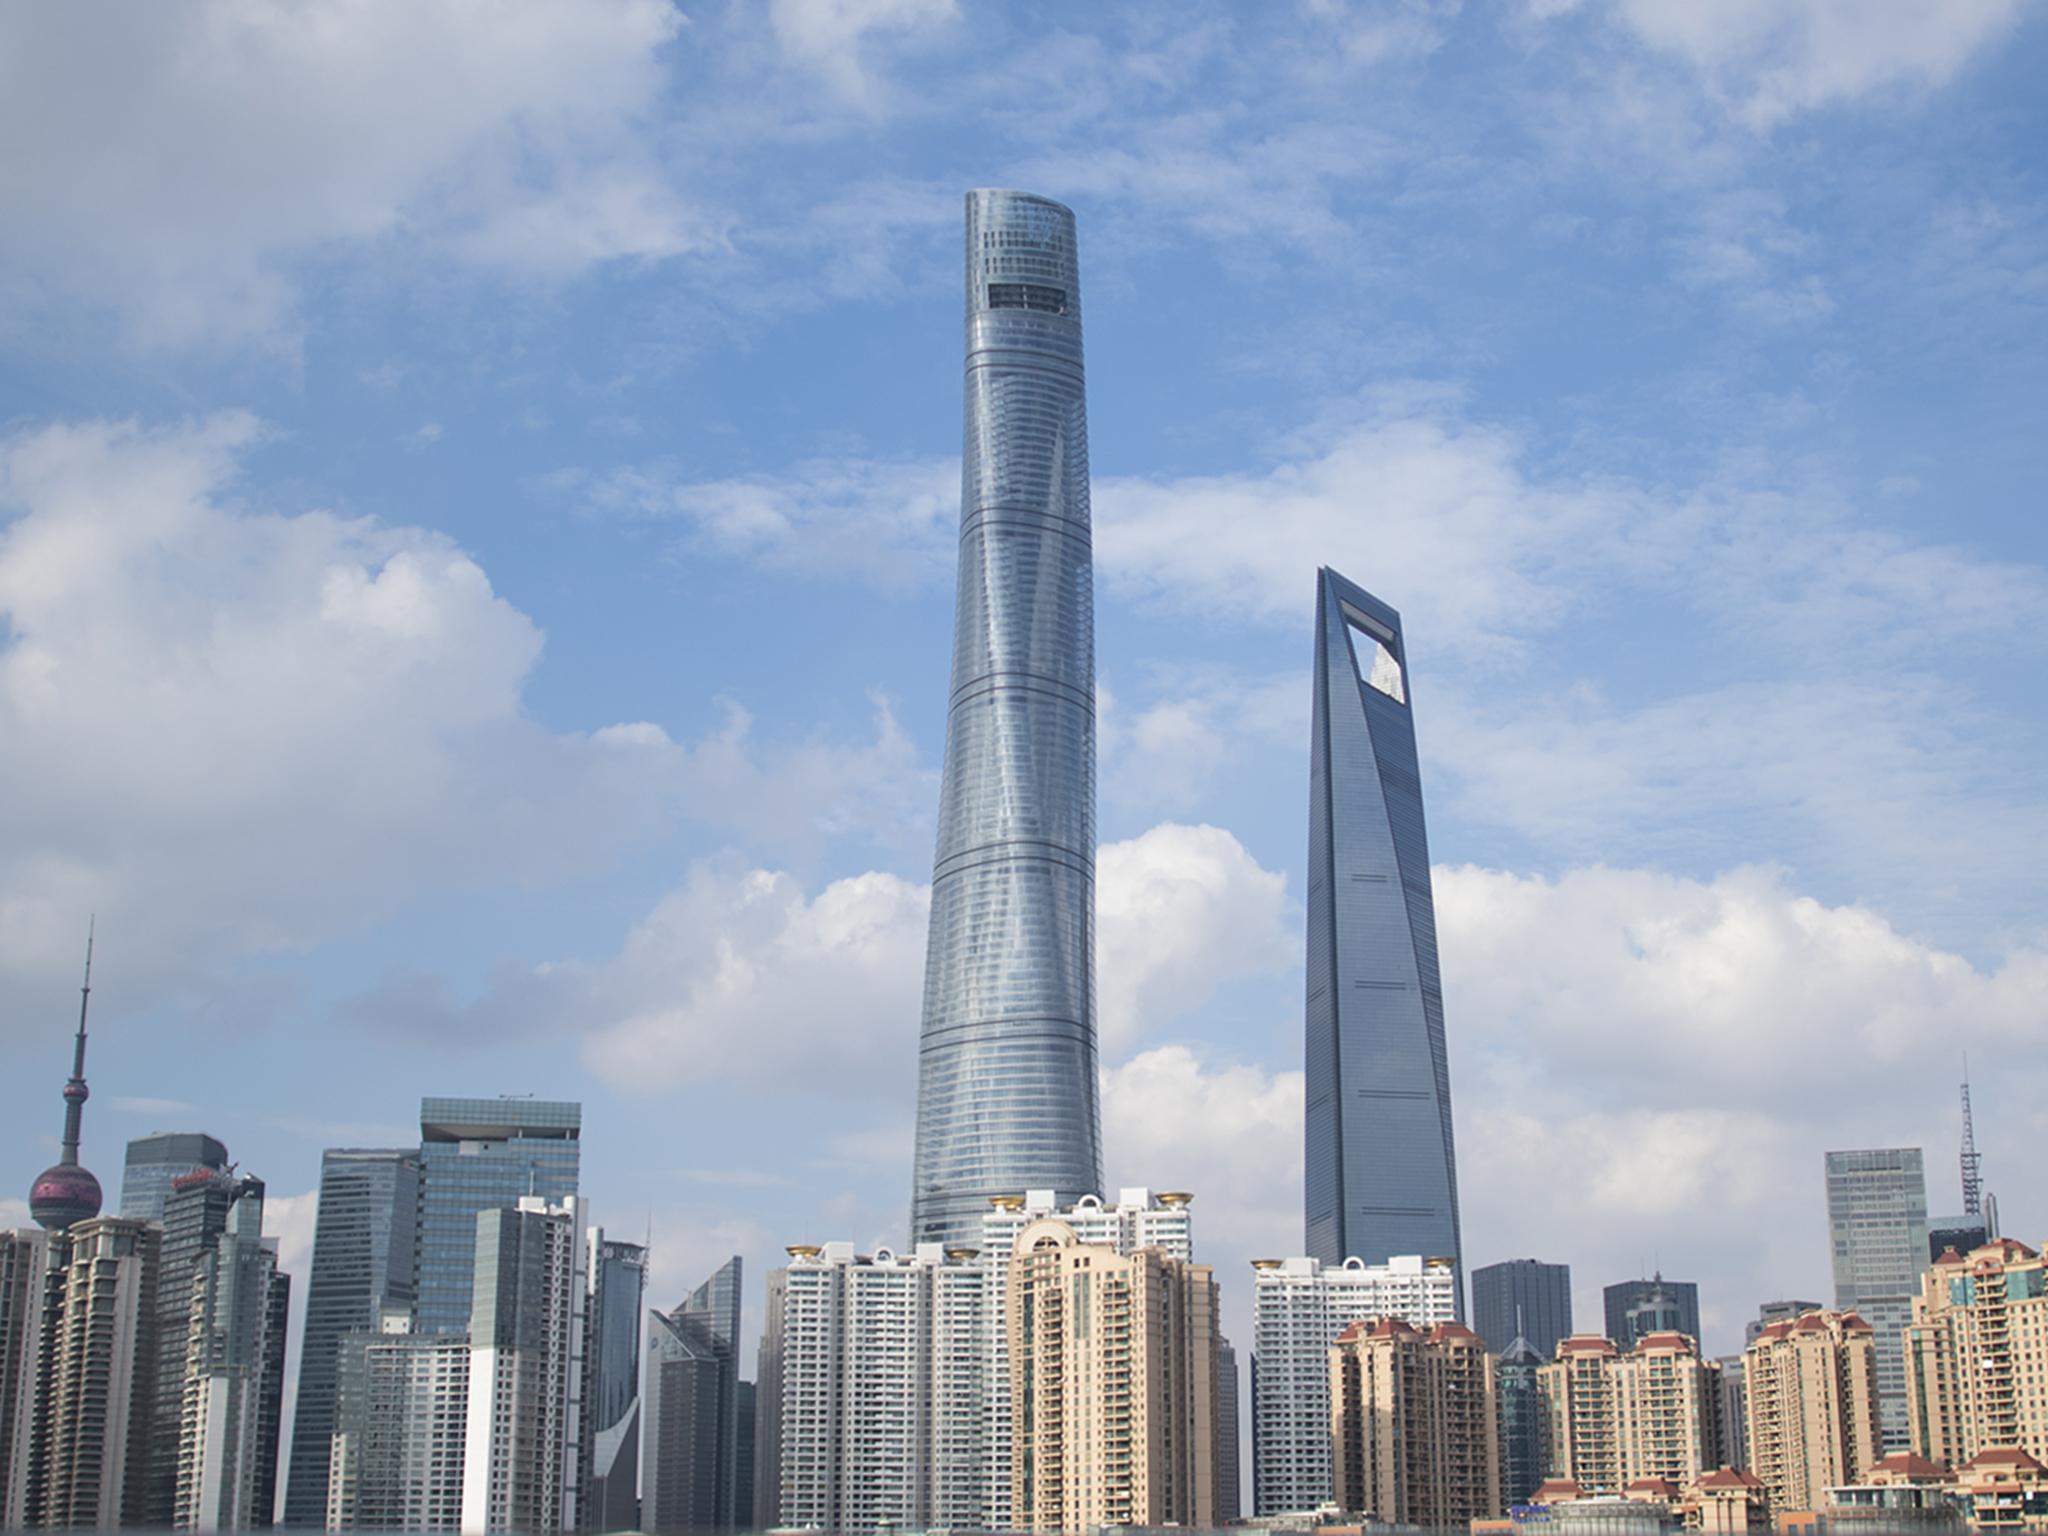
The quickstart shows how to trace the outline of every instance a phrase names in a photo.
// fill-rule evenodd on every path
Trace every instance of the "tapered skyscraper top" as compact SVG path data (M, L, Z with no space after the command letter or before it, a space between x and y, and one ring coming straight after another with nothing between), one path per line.
M1336 572L1319 572L1312 739L1306 1017L1306 1247L1309 1254L1331 1264L1353 1256L1375 1265L1399 1254L1460 1259L1459 1220L1448 1072L1430 871L1404 639L1399 613Z
M1052 1188L1063 1205L1100 1187L1093 958L1094 738L1091 533L1081 320L1074 218L1064 206L1023 192L977 189L966 198L965 442L956 626L925 987L912 1219L914 1241L972 1243L991 1196Z

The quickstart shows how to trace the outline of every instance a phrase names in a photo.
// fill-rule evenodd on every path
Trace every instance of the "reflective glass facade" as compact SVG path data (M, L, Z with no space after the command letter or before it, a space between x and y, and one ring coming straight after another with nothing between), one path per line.
M1827 1199L1836 1308L1856 1311L1874 1327L1883 1447L1887 1452L1907 1448L1909 1430L1902 1340L1927 1261L1928 1217L1923 1154L1917 1147L1827 1152L1825 1160Z
M580 1104L517 1098L492 1099L423 1098L420 1158L422 1184L416 1255L415 1330L427 1333L462 1333L470 1328L478 1215L486 1210L509 1209L529 1193L552 1203L577 1195L580 1163Z
M1461 1259L1451 1108L1430 871L1404 643L1397 612L1331 570L1319 572L1313 702L1306 998L1305 1242L1308 1254L1331 1265L1353 1256L1374 1265L1401 1254Z
M1491 1350L1503 1356L1516 1340L1524 1340L1543 1360L1553 1356L1558 1342L1573 1332L1570 1273L1567 1265L1520 1258L1480 1267L1471 1276L1472 1325Z
M1082 342L1074 216L1061 205L1019 192L980 190L967 194L965 440L955 639L924 997L912 1218L914 1241L973 1245L990 1196L1051 1187L1063 1205L1100 1187L1093 962L1095 759L1091 534Z
M120 1214L127 1219L162 1221L166 1202L174 1180L197 1169L221 1170L228 1166L228 1152L223 1142L202 1133L160 1133L131 1140L127 1145L121 1193Z

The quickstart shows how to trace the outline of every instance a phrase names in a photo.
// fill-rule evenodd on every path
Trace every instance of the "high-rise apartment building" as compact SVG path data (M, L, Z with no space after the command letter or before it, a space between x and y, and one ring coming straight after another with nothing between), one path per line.
M38 1465L49 1419L43 1409L47 1396L68 1246L62 1235L35 1228L0 1233L0 1530L20 1530L28 1523L30 1470Z
M1631 1483L1653 1478L1683 1489L1722 1464L1719 1430L1719 1370L1716 1362L1701 1359L1693 1339L1673 1331L1647 1335L1626 1355L1601 1335L1575 1335L1560 1343L1557 1358L1538 1369L1538 1385L1545 1404L1547 1457L1551 1477L1569 1479L1587 1493L1623 1493Z
M1328 1351L1351 1322L1394 1317L1424 1331L1457 1319L1457 1277L1450 1260L1408 1255L1371 1266L1356 1258L1332 1267L1312 1257L1254 1261L1253 1431L1254 1503L1259 1517L1313 1509L1334 1497L1328 1392Z
M230 1171L199 1168L174 1177L164 1202L158 1265L157 1312L151 1332L157 1347L149 1436L145 1523L162 1529L173 1524L178 1479L180 1428L183 1413L188 1352L188 1328L194 1279L228 1228L230 1216L243 1192L243 1182ZM261 1181L250 1181L260 1191Z
M381 1316L376 1331L347 1331L338 1338L334 1372L330 1470L323 1482L327 1501L322 1523L331 1532L367 1531L446 1536L461 1530L470 1371L469 1344L466 1334L413 1334L409 1309L394 1307Z
M864 1256L848 1242L792 1246L783 1279L780 1345L779 1525L849 1533L941 1526L986 1529L987 1473L984 1389L988 1323L986 1267L974 1250L947 1251L929 1243L902 1257L885 1248Z
M194 1266L187 1317L181 1330L186 1349L181 1371L181 1410L178 1424L173 1526L180 1531L223 1532L270 1528L273 1522L279 1454L279 1430L289 1312L290 1276L279 1271L276 1241L262 1237L264 1187L259 1179L241 1178L227 1228Z
M1377 1522L1451 1531L1500 1514L1502 1472L1496 1358L1477 1335L1459 1323L1440 1324L1425 1333L1395 1318L1349 1325L1329 1352L1331 1430L1336 1501L1343 1509Z
M488 1209L477 1217L466 1432L463 1468L462 1529L466 1536L533 1535L577 1529L583 1480L581 1421L588 1283L586 1238L580 1226L581 1203L572 1195L555 1204L540 1196L522 1196L512 1209Z
M151 1413L155 1373L159 1230L154 1224L102 1216L73 1224L67 1231L69 1250L53 1344L54 1366L43 1411L48 1416L41 1465L30 1470L28 1525L104 1531L145 1522L147 1509Z
M927 951L912 1208L912 1242L972 1246L991 1196L1049 1186L1066 1202L1101 1187L1093 965L1095 742L1091 527L1081 313L1074 217L1063 205L1018 191L974 190L966 201L966 423L954 649Z
M174 1180L197 1171L221 1172L229 1167L228 1150L220 1140L202 1133L158 1133L131 1140L126 1146L119 1214L130 1219L162 1221Z
M1306 1253L1332 1266L1355 1256L1376 1265L1398 1254L1447 1258L1457 1270L1461 1253L1451 1105L1433 902L1410 684L1399 613L1332 570L1318 576L1312 743L1307 942L1305 1184Z
M1697 1283L1668 1279L1658 1273L1646 1279L1625 1280L1603 1288L1603 1309L1606 1334L1624 1354L1651 1333L1672 1332L1685 1334L1697 1343L1702 1339Z
M754 1529L766 1531L781 1527L783 1355L783 1329L787 1289L787 1269L775 1269L766 1275L763 1330L757 1349L756 1370L757 1397L753 1499Z
M642 1245L606 1239L598 1227L588 1233L589 1308L583 1419L586 1442L587 1491L580 1505L584 1530L602 1533L638 1529L641 1318L644 1308L646 1249Z
M2037 1460L2048 1462L2048 1264L2039 1252L2013 1239L1995 1239L1965 1256L1950 1254L1924 1272L1904 1340L1905 1396L1913 1451L1959 1469L1985 1452L2021 1449Z
M989 1483L985 1521L991 1529L1007 1529L1011 1523L1013 1412L1004 1306L1011 1261L1019 1234L1034 1223L1053 1216L1066 1224L1083 1244L1106 1246L1126 1255L1152 1247L1181 1262L1193 1262L1192 1195L1186 1192L1155 1192L1145 1187L1125 1187L1113 1205L1092 1192L1064 1205L1054 1190L1036 1189L993 1197L981 1220L978 1251L987 1275L987 1356L984 1373L986 1457Z
M649 1314L644 1387L643 1530L660 1533L729 1530L738 1526L739 1339L742 1261L735 1255L672 1312Z
M1472 1270L1472 1326L1493 1353L1502 1356L1519 1337L1546 1359L1554 1353L1557 1343L1573 1332L1569 1265L1519 1258Z
M1065 1222L1049 1217L1020 1232L1010 1266L1005 1314L1013 1405L1012 1522L1021 1531L1065 1532L1112 1525L1213 1527L1217 1508L1216 1415L1217 1293L1209 1267L1178 1261L1151 1247L1126 1255L1106 1246L1083 1244Z
M516 1097L492 1099L425 1098L421 1108L421 1201L417 1229L415 1296L416 1332L462 1332L469 1328L479 1214L509 1208L526 1195L557 1202L577 1196L580 1164L580 1104Z
M384 1320L394 1314L405 1316L409 1333L414 1290L415 1236L420 1204L420 1159L416 1149L329 1149L323 1155L303 1325L301 1354L286 1489L285 1524L300 1528L320 1529L327 1521L329 1468L336 1425L338 1369L343 1338L352 1333L383 1335ZM392 1508L427 1515L427 1505L407 1493L393 1493ZM392 1380L378 1379L377 1392L397 1390ZM396 1364L379 1358L376 1368L396 1370ZM381 1436L383 1429L365 1425L364 1433ZM367 1507L357 1498L350 1510Z
M1777 1320L1766 1326L1745 1352L1743 1368L1749 1470L1762 1482L1774 1512L1813 1511L1827 1508L1830 1489L1863 1482L1880 1458L1874 1331L1855 1313L1816 1310L1791 1321Z
M1909 1441L1902 1340L1927 1261L1927 1203L1922 1151L1916 1147L1828 1152L1824 1158L1836 1309L1855 1311L1875 1329L1882 1440L1885 1451L1907 1449Z
M1527 1339L1516 1338L1498 1358L1495 1370L1499 1417L1501 1495L1505 1506L1528 1503L1546 1476L1545 1410L1537 1373L1546 1360Z

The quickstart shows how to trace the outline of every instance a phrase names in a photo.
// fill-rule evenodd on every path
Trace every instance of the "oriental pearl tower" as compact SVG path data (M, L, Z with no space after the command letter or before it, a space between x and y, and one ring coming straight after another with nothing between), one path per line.
M75 1043L73 1072L63 1091L66 1107L61 1160L38 1176L32 1185L29 1202L32 1216L42 1228L61 1233L100 1214L104 1197L98 1178L78 1163L78 1155L83 1107L90 1093L85 1079L86 1029L93 938L89 927L80 1015Z

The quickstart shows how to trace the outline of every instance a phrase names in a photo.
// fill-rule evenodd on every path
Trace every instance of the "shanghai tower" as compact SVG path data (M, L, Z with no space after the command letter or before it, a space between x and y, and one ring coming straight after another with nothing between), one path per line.
M1312 727L1306 1026L1305 1214L1307 1254L1331 1265L1354 1256L1375 1265L1397 1254L1449 1259L1462 1277L1455 1157L1432 888L1404 639L1399 613L1332 570L1319 571Z
M913 1242L974 1244L991 1196L1051 1188L1063 1205L1100 1187L1100 1148L1093 971L1095 742L1091 532L1081 323L1074 215L1059 203L1011 190L974 190L966 198L965 434L955 635L923 1004L912 1218Z

